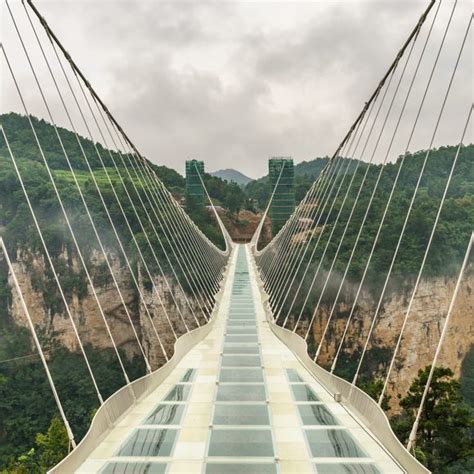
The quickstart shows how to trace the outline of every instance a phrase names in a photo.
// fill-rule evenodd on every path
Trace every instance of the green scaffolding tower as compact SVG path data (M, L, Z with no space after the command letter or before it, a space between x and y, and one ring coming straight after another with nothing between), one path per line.
M203 185L201 180L199 174L203 177L205 172L204 167L204 163L205 162L193 159L186 161L186 201L188 206L191 205L202 206L205 200L204 198L205 194Z
M275 236L288 219L295 209L294 169L293 160L288 157L274 157L269 160L269 178L271 190L275 189L275 191L270 209L270 216L272 224L272 234Z

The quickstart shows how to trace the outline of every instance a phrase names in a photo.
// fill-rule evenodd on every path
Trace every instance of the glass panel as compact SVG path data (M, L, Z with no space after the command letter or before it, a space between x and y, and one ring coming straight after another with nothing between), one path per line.
M168 429L138 429L133 434L124 444L120 449L118 453L119 456L170 456L178 430L166 428Z
M234 312L229 314L228 318L230 319L228 320L240 320L238 319L251 320L249 319L255 320L255 313L253 312L241 312L243 311L238 312L234 311Z
M287 375L289 379L290 382L304 382L303 380L295 369L286 369Z
M188 398L191 388L189 385L176 385L168 394L165 398L164 400L167 401L184 401Z
M145 420L143 424L167 425L174 424L179 424L182 418L183 413L186 405L180 404L162 404L157 407L149 417Z
M250 382L259 382L263 383L263 371L260 369L248 368L250 369L221 369L219 379L220 382L239 382L243 383Z
M365 457L366 455L356 443L350 434L345 429L332 429L324 430L318 429L316 430L305 430L308 441L313 457Z
M224 405L215 405L213 424L222 425L269 425L269 418L267 405L230 405L226 404Z
M229 335L225 336L225 342L230 343L256 343L258 342L258 338L255 334L255 336L249 335Z
M252 327L228 327L226 330L227 334L257 334L257 329Z
M216 463L208 463L206 466L205 474L220 474L224 473L229 474L277 474L277 469L275 464L262 463L256 464L244 463L240 464Z
M327 463L316 463L317 474L382 474L375 464L366 464L344 463L331 464Z
M227 327L239 326L243 326L256 327L255 319L251 320L233 320L235 321L229 320L227 323Z
M100 472L102 474L165 474L167 463L145 462L122 462L119 461L115 462L108 462Z
M224 355L222 358L222 367L256 367L261 366L261 361L260 356L236 355Z
M307 385L293 385L291 386L293 393L294 397L296 401L317 401L321 400L318 397L311 388Z
M339 424L336 419L324 405L298 405L298 407L302 421L304 425L337 425Z
M194 369L188 369L181 379L180 382L190 382L194 380L194 377L196 373L196 370Z
M209 456L263 456L267 457L274 456L272 438L270 430L214 430L211 431L209 451Z
M216 400L219 401L265 401L266 399L265 389L264 385L250 384L245 385L231 384L224 385L219 385L218 388Z
M245 345L229 344L225 344L224 347L224 354L259 354L259 346L257 345Z

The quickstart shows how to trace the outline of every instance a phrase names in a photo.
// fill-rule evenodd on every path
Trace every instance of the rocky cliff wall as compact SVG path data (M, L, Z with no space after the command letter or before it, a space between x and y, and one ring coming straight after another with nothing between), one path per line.
M392 396L391 405L397 411L397 394L405 395L418 370L431 364L454 290L457 277L445 278L440 277L422 280L415 297L405 330L393 373L390 379L388 394ZM368 373L375 374L375 378L385 378L387 370L406 311L411 293L412 283L406 282L404 289L397 292L391 292L385 299L377 320L362 370ZM455 304L438 364L446 366L452 369L456 377L460 376L462 363L474 342L474 273L471 267L463 279ZM347 334L344 345L344 353L339 361L353 357L353 365L358 358L367 337L377 302L370 294L364 293L360 298ZM323 367L330 368L343 332L351 306L346 303L339 303L323 344L318 361ZM317 346L327 322L330 308L323 304L312 326L312 338ZM349 287L346 291L345 299L350 302L353 289ZM307 326L303 324L297 332L305 334Z
M65 250L55 258L58 268L62 269L64 280L69 309L83 344L89 344L98 349L112 348L112 342L103 319L107 322L116 345L130 357L141 353L130 320L153 368L159 367L165 360L161 345L171 357L175 340L170 323L178 336L185 331L183 318L191 330L197 325L190 306L201 324L205 322L200 304L191 297L184 294L173 279L167 275L168 284L163 276L156 276L154 280L156 292L150 284L145 289L139 268L138 277L145 304L141 299L128 270L115 255L110 254L109 259L128 311L124 308L116 288L105 265L103 256L95 252L90 257L90 270L97 296L103 311L102 315L91 287L87 282L84 272L80 272L80 261ZM78 342L69 317L62 303L55 282L43 255L29 251L18 251L13 267L35 327L46 350L54 341L73 351L78 350ZM8 281L11 289L11 302L8 312L14 324L29 328L11 277ZM175 301L180 305L178 311Z

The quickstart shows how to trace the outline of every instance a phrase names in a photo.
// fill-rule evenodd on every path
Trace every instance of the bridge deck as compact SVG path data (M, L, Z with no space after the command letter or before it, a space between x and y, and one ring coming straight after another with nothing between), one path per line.
M98 446L77 472L82 473L179 473L183 474L284 473L398 473L403 472L370 433L309 374L292 353L273 333L267 323L254 272L245 246L239 246L233 256L215 326L207 337L189 352L160 387L133 408Z

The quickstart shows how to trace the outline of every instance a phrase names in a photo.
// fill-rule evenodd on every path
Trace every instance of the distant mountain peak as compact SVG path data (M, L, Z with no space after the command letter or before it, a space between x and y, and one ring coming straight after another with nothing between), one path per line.
M223 169L208 173L215 176L225 180L235 182L236 184L244 186L251 181L253 181L253 179L234 169Z

